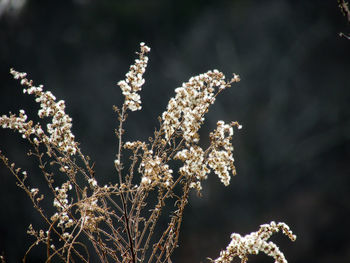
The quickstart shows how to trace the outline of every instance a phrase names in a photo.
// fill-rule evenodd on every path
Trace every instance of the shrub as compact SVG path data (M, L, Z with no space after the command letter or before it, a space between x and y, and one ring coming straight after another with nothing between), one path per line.
M148 61L147 54L151 49L141 42L139 57L131 67L124 80L117 82L125 98L122 107L113 106L118 116L119 124L115 132L118 142L117 154L114 163L117 182L106 185L100 185L89 157L83 154L71 130L72 120L65 110L65 102L61 100L57 102L55 96L49 91L44 91L43 86L35 86L25 73L21 73L11 69L11 73L23 86L23 92L35 96L35 101L41 104L38 112L39 118L49 120L46 126L29 120L24 110L20 110L18 114L3 115L0 119L0 126L18 131L32 146L28 154L38 159L40 169L52 196L44 196L40 189L26 184L27 172L10 163L6 156L0 152L0 158L15 177L19 186L24 190L46 224L46 229L35 230L31 224L27 231L35 240L24 256L23 263L33 247L42 244L46 247L46 262L58 259L64 262L89 262L90 253L95 253L101 262L171 262L170 258L178 244L179 236L184 210L188 202L189 193L192 189L200 195L202 181L206 179L210 172L214 172L226 187L230 184L231 176L236 174L231 141L235 128L242 128L237 122L226 123L222 121L217 121L217 128L210 133L210 144L205 150L199 144L199 131L210 105L214 103L218 95L233 84L239 81L239 76L235 74L227 82L223 73L214 70L194 77L175 90L175 96L170 99L167 108L159 118L160 125L148 142L123 140L124 131L123 126L127 120L128 112L141 110L141 98L139 93L145 81L143 77ZM274 258L276 262L286 262L284 255L273 242L267 242L272 234L281 230L292 240L296 239L285 223L272 223L259 226L259 230L244 236L235 233L231 235L231 241L225 250L221 251L219 257L211 262L230 262L237 256L245 263L249 254L257 254L261 251ZM168 223L163 230L158 222L167 205L171 210ZM42 202L50 203L55 212L51 215L43 209ZM181 167L175 173L172 168L179 163Z

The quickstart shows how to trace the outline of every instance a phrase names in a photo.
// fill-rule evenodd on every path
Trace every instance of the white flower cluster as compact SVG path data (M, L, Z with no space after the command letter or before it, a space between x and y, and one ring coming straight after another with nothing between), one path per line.
M141 99L138 93L141 90L142 86L145 82L143 75L146 69L148 61L148 57L145 54L149 52L151 49L142 42L140 45L141 52L139 54L139 59L135 59L135 64L131 65L129 71L126 75L126 79L118 82L118 86L121 88L122 92L125 97L125 103L126 107L132 111L141 110Z
M199 141L199 136L197 132L204 120L204 116L207 112L210 104L215 103L215 87L219 87L219 89L225 89L229 85L225 82L225 78L224 74L216 70L215 70L190 78L189 82L183 83L182 87L175 89L176 94L175 98L171 98L167 107L167 111L163 112L162 117L163 123L162 128L165 133L165 139L168 140L173 135L175 131L179 129L183 132L183 136L187 143Z
M222 121L217 121L217 129L210 133L211 145L206 154L200 146L194 145L187 149L186 148L180 151L175 155L174 159L178 159L184 162L184 164L180 169L180 173L188 177L197 178L190 185L191 188L196 188L199 192L201 189L200 181L207 179L207 175L210 171L209 167L217 174L221 181L226 186L228 186L230 182L230 171L234 176L236 173L233 155L233 147L231 141L233 133L233 125L240 127L236 122L230 124L226 124Z
M24 93L33 94L36 96L36 102L40 103L41 108L38 112L39 118L52 117L52 123L47 123L47 132L51 135L47 137L39 124L34 127L32 121L26 122L27 116L22 109L18 118L16 115L10 115L10 117L3 115L0 119L0 123L3 128L8 128L15 129L22 133L22 137L26 138L33 134L37 135L39 137L34 139L34 143L38 145L41 140L45 143L49 143L53 145L63 152L66 152L72 155L76 153L77 149L77 144L74 140L74 136L71 131L72 124L72 120L65 112L65 104L63 100L56 102L55 96L50 91L44 92L42 84L38 87L33 86L32 81L26 78L26 73L20 73L12 69L9 71L14 77L16 79L21 79L21 85L27 86L23 90Z
M234 233L231 236L231 241L225 250L221 251L219 257L212 262L217 263L230 263L237 255L244 263L248 260L247 256L250 254L255 255L262 252L271 257L273 257L276 263L287 263L284 254L280 251L278 247L275 243L267 241L273 233L277 233L280 229L286 235L293 241L295 241L296 237L285 223L280 223L276 224L273 220L270 224L265 224L260 226L260 228L257 232L253 232L243 237L241 235Z
M204 152L202 148L196 145L194 145L188 149L184 149L175 155L174 159L178 159L183 161L184 165L180 168L179 172L183 175L189 177L194 177L198 180L191 179L193 180L190 185L191 188L196 188L199 192L201 189L201 185L200 181L206 179L207 179L207 174L210 172L205 161Z
M58 212L55 213L50 219L54 222L58 220L59 220L58 225L59 228L60 226L63 230L72 226L73 224L73 220L68 217L70 216L66 213L69 207L68 195L67 192L72 189L72 184L68 181L64 183L63 183L61 187L62 188L57 187L55 188L56 194L56 196L53 203L53 206L57 208Z
M138 151L138 149L142 149L143 153L142 160L139 166L138 171L142 176L140 185L148 188L152 188L157 186L162 187L168 188L173 182L173 170L169 168L168 164L164 163L164 161L160 156L154 155L153 151L148 149L146 143L139 141L129 142L129 141L124 144L124 149L129 149L134 151Z
M146 150L147 148L146 144L144 142L138 141L134 141L132 142L129 141L125 142L125 143L123 147L126 149L131 149L129 150L135 149L139 147L141 147L141 148Z
M145 186L149 186L153 187L158 185L160 186L169 187L173 183L173 179L172 175L173 171L169 168L168 164L164 164L162 160L159 156L153 156L151 151L146 151L142 160L139 171L142 175L141 184Z
M209 154L208 159L208 164L213 170L215 174L217 174L221 181L225 186L229 186L231 178L229 172L230 170L234 176L236 172L234 164L233 151L233 147L231 141L233 134L233 124L226 124L222 121L217 121L217 128L214 132L210 133L211 145L212 150Z
M90 231L93 232L95 231L98 223L104 219L103 215L96 216L95 213L103 214L105 212L102 208L98 206L98 200L95 196L91 196L91 197L83 199L78 205L81 217L80 219L81 225L81 227Z
M26 122L27 118L28 118L24 110L20 110L19 116L18 117L14 114L10 114L10 116L4 115L3 114L0 118L0 124L3 128L7 128L16 130L20 133L21 133L23 138L28 138L30 135L35 133L35 127L33 127L33 122L29 121L30 122Z

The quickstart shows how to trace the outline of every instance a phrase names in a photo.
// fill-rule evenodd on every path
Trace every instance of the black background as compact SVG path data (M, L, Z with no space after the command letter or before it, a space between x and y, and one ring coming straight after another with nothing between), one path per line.
M97 178L101 184L114 180L113 163L117 142L112 131L118 123L112 109L112 104L121 105L122 97L116 83L121 80L134 60L139 43L143 41L151 47L150 60L145 76L146 82L141 93L144 110L130 114L127 126L128 140L147 139L158 124L156 117L165 110L168 99L174 94L173 90L194 75L217 68L230 77L233 71L241 76L242 81L223 94L213 106L201 131L202 144L207 144L209 131L213 129L217 120L238 120L244 127L234 135L235 157L238 174L225 188L213 174L204 185L202 199L193 195L185 212L180 244L173 257L173 262L203 262L207 257L216 258L220 250L227 246L231 232L245 234L257 230L259 225L274 220L287 222L299 238L294 244L280 234L274 238L290 262L350 262L349 224L350 206L350 171L349 166L350 112L349 105L350 41L338 36L339 32L348 33L350 29L335 1L318 0L308 1L289 0L175 1L121 1L93 0L57 1L29 0L18 10L2 10L0 21L0 114L26 109L29 116L36 120L35 112L38 108L31 96L23 95L20 85L9 74L10 67L27 72L36 84L42 84L58 98L66 100L67 112L73 117L73 132L81 143L83 151L96 161ZM39 228L41 223L28 198L15 184L15 178L0 164L0 248L9 262L19 262L31 240L25 230L30 223ZM8 130L0 130L0 149L12 160L29 172L28 184L39 186L43 183L33 161L24 155L27 145L18 135ZM40 257L40 249L34 249L29 262L44 262ZM260 256L250 257L250 262L274 262L271 258Z

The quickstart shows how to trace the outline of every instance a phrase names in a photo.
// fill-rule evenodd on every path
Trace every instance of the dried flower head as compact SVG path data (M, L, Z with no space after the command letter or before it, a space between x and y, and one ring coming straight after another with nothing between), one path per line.
M175 90L176 96L169 101L167 109L162 115L162 128L165 134L165 139L169 140L176 130L181 130L183 133L183 137L188 144L192 142L197 143L199 139L198 131L204 120L204 116L208 111L209 106L215 102L215 88L222 90L229 86L229 84L225 82L225 75L217 70L215 70L190 78L190 80Z
M33 85L33 81L26 78L27 74L18 72L11 68L10 72L16 79L21 79L21 85L25 86L23 89L23 93L34 94L36 97L35 101L39 103L41 108L39 109L38 114L40 118L48 117L52 117L52 122L47 124L47 131L49 136L46 135L40 125L40 124L33 125L33 121L26 122L27 116L24 110L20 110L19 116L12 114L9 116L3 115L0 119L0 125L4 128L8 128L16 130L21 133L23 138L27 138L31 135L35 136L34 140L36 145L37 145L41 142L47 143L61 151L73 155L77 152L77 144L75 141L75 136L71 133L72 119L65 112L65 102L62 100L56 102L56 97L49 91L44 92L42 84L37 87Z
M231 235L231 241L226 250L220 251L220 257L219 257L211 262L218 263L230 263L237 256L240 258L242 263L248 261L248 255L256 255L260 252L262 252L274 259L276 263L287 263L284 254L280 251L278 247L275 243L266 241L271 237L272 234L277 233L280 229L286 235L293 241L295 241L296 237L285 223L280 223L276 224L273 220L270 224L263 224L257 232L253 232L243 237L239 234L233 233Z
M118 86L121 88L122 92L125 97L125 102L126 107L132 111L141 110L141 98L138 92L141 91L142 86L145 82L143 75L146 69L148 61L148 57L145 54L149 52L150 48L143 43L140 43L140 48L139 59L135 59L135 64L131 65L128 73L126 73L126 79L118 82Z

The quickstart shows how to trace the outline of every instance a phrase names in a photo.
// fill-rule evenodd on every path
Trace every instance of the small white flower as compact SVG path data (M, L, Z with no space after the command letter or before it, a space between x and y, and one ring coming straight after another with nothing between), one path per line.
M147 185L151 184L151 180L147 177L142 177L141 184L146 184Z
M89 184L93 187L96 187L97 185L97 181L94 179L92 178L88 180Z
M38 194L39 190L38 188L33 188L30 190L34 197L35 196Z

